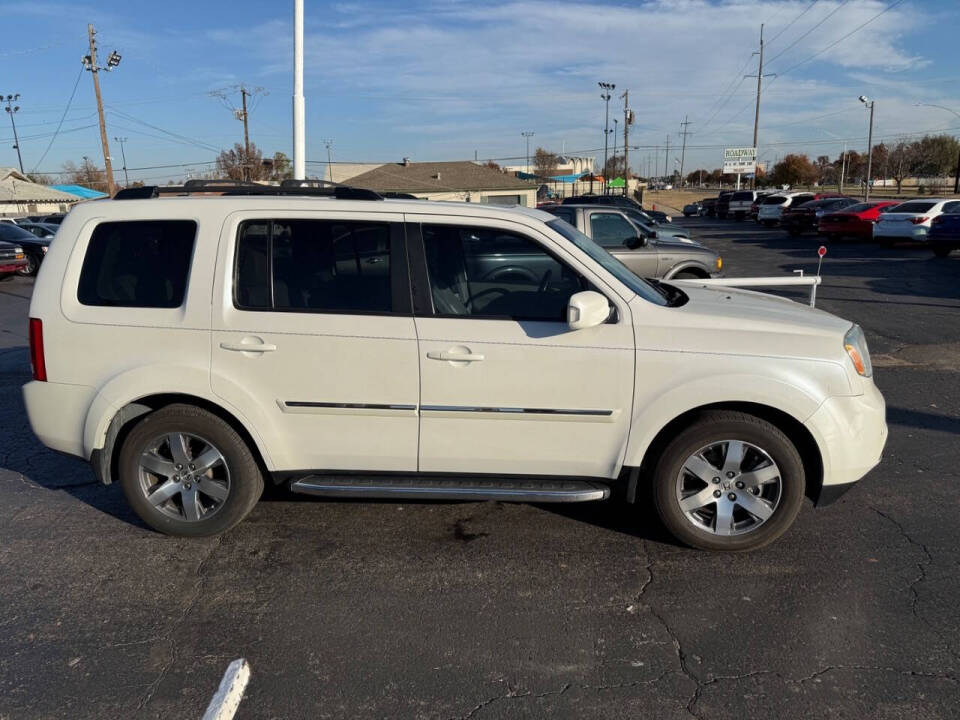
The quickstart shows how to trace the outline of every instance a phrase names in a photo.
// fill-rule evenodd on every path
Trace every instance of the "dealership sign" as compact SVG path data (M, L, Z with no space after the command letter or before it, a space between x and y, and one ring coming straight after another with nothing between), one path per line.
M755 147L748 147L744 148L725 148L724 153L723 174L745 174L754 173L756 168L756 160L757 152Z

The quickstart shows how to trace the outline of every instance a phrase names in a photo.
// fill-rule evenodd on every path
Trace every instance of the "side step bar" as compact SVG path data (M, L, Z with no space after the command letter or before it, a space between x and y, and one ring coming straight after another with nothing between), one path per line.
M312 475L290 482L292 492L323 496L388 499L421 499L483 501L487 500L523 502L581 502L602 500L609 497L610 489L607 485L583 480L557 479L522 479L512 480L490 479L461 479L437 477L368 477Z

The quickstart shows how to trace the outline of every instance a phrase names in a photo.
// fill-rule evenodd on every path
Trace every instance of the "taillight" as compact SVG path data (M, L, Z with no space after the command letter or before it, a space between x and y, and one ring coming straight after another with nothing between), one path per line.
M929 219L926 217L914 217L909 220L913 224L921 224L927 221Z
M31 362L33 373L33 379L37 381L47 381L43 340L43 333L42 320L35 318L29 318L29 337Z

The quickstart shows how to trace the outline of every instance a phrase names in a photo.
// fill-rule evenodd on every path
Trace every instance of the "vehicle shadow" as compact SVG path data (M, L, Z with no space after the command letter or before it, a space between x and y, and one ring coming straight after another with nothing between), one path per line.
M886 412L887 421L889 424L943 432L960 435L960 417L945 415L888 406Z

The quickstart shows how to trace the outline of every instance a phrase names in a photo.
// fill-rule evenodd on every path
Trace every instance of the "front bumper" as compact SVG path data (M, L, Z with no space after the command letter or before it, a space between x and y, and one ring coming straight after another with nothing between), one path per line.
M837 496L838 490L859 480L879 463L887 439L888 431L885 419L885 401L872 380L863 380L864 394L857 396L828 398L805 423L819 446L823 467L823 481L820 494L826 501ZM817 504L823 504L818 497Z
M12 273L28 265L26 259L20 260L11 262L5 260L0 262L0 273Z

